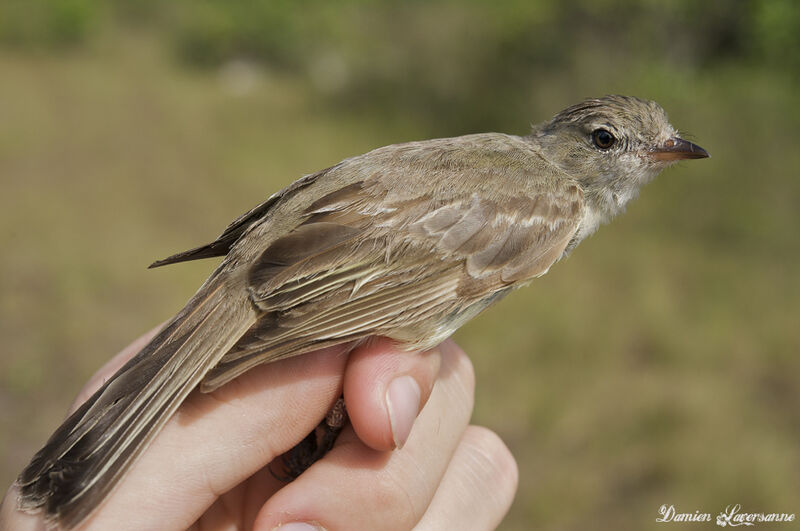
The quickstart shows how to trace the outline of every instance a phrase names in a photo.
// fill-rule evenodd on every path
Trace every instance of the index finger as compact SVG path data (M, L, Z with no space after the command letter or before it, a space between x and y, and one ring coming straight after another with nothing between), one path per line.
M203 514L221 494L227 492L292 447L312 431L341 393L341 382L349 346L342 345L257 367L208 395L194 391L168 422L95 514L87 522L88 529L116 529L120 521L136 529L165 528L187 528Z

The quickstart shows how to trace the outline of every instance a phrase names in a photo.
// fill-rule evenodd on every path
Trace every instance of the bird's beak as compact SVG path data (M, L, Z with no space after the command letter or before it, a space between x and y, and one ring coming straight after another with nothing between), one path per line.
M711 157L706 150L695 144L677 137L673 137L660 146L648 152L648 156L655 161L674 161L688 159L697 159Z

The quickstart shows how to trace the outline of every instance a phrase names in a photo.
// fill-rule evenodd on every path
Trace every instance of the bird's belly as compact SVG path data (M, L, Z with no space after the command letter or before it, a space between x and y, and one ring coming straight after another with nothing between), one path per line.
M437 318L423 321L406 326L392 329L380 334L395 340L406 351L427 350L436 346L448 338L460 327L491 305L504 297L512 288L510 287L496 292L485 298L479 300L456 311L441 315Z

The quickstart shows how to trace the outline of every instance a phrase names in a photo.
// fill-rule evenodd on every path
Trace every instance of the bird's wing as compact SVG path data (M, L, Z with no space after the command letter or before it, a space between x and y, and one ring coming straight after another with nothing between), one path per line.
M487 194L480 191L439 194L424 186L427 192L393 195L396 185L379 176L349 185L314 201L305 213L305 220L289 233L273 241L250 267L248 278L251 300L265 314L204 379L204 390L210 391L258 364L299 354L328 345L373 335L388 335L411 347L428 346L443 339L465 321L457 318L475 306L485 307L494 295L544 273L558 260L578 227L583 211L582 190L569 179L538 179L544 183L531 194L514 186L519 180L539 178L521 165L512 182L500 175L480 175L481 179L495 179L493 186L508 190ZM434 171L450 171L444 181L474 179L465 168L446 170L446 165ZM555 171L538 164L535 171Z
M231 248L246 231L255 223L261 220L266 213L273 208L278 201L308 186L314 182L321 176L333 168L329 168L316 173L304 176L279 192L275 193L266 200L249 211L243 214L230 223L226 228L213 242L175 254L152 263L148 268L154 268L176 263L227 255Z

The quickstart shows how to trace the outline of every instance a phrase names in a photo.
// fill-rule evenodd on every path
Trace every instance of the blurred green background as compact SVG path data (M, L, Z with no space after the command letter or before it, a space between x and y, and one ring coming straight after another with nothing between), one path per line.
M615 0L529 1L306 1L4 0L0 5L0 350L0 484L7 485L64 416L66 407L91 373L129 341L177 311L215 265L209 261L147 271L150 261L213 239L231 219L300 176L387 143L494 130L525 135L530 125L585 97L621 93L656 99L666 108L673 123L714 156L670 169L647 188L626 214L585 242L568 260L462 329L456 337L475 361L478 383L474 422L497 430L517 457L521 473L519 493L503 529L666 529L655 521L660 504L715 514L736 502L749 512L800 512L800 148L800 3L789 0L638 2Z

